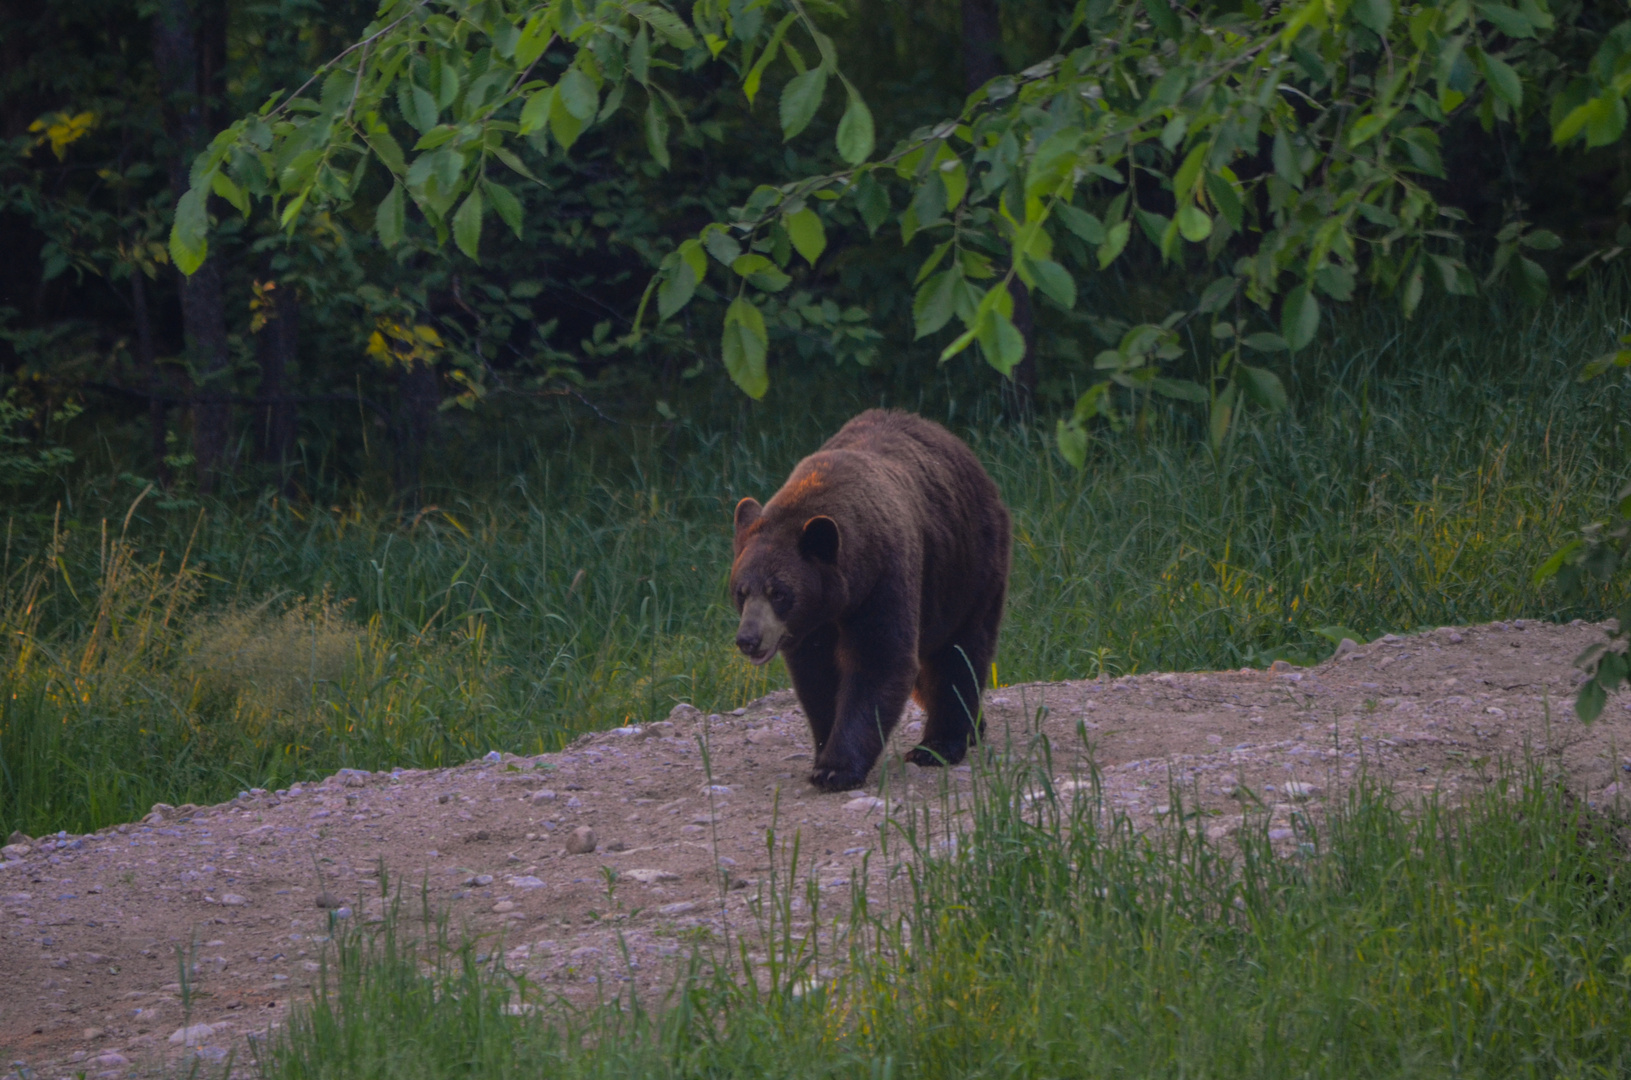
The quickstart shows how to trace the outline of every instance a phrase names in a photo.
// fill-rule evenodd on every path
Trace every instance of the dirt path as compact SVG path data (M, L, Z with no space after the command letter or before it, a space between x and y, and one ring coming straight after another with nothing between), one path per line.
M901 771L897 737L888 787L836 795L817 793L801 780L810 762L809 737L794 697L780 692L728 716L707 717L682 705L666 723L596 734L555 755L489 757L449 770L343 774L283 792L253 792L215 808L159 808L143 822L84 836L61 836L6 848L0 875L0 1063L7 1078L119 1077L192 1054L221 1061L235 1041L277 1022L308 993L331 919L378 919L378 866L451 911L455 923L489 935L544 988L572 996L602 993L610 982L665 983L671 963L701 937L758 932L752 905L771 866L764 835L776 812L782 838L797 833L825 907L847 911L852 877L876 848L886 809L936 809L972 782L970 769ZM1572 719L1573 658L1601 628L1516 622L1382 640L1310 670L1139 675L1110 681L1009 686L987 694L992 742L1016 747L1039 729L1052 740L1056 775L1082 769L1086 735L1110 806L1148 827L1164 816L1174 781L1206 810L1209 833L1222 839L1240 824L1245 791L1272 808L1271 837L1290 843L1290 815L1317 809L1364 765L1409 798L1435 790L1452 799L1528 747L1554 761L1575 791L1594 802L1619 803L1631 790L1631 698L1617 699L1589 730ZM899 847L868 860L871 896L883 896ZM178 949L192 954L191 1014L182 1009ZM594 831L592 852L571 855L566 847L581 827Z

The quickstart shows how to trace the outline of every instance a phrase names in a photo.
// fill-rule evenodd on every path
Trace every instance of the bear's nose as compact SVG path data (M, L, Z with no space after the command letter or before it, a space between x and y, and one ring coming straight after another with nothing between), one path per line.
M735 640L737 646L742 653L750 655L757 652L761 639L758 635L752 634L746 631L739 631Z

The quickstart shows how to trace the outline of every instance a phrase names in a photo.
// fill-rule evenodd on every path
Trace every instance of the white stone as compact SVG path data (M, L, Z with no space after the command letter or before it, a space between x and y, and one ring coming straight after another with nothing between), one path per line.
M231 893L226 893L221 898L221 904L225 906L234 907L245 905L247 901L243 896Z
M215 1026L208 1024L195 1024L177 1029L168 1039L170 1044L193 1046L200 1045L215 1031Z
M844 810L858 812L870 812L885 808L886 804L882 799L871 796L862 796L851 800L844 805Z
M651 885L663 882L679 880L679 874L660 869L648 868L636 868L620 872L619 876L624 877L642 884Z
M676 916L686 914L696 910L697 906L694 902L682 901L661 906L658 910L662 916Z
M1282 793L1292 799L1301 801L1310 798L1319 793L1319 788L1314 784L1298 781L1288 781L1282 787Z

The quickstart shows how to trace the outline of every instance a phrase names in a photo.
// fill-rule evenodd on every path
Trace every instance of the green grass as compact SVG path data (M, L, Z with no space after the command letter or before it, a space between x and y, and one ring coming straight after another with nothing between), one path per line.
M188 510L97 475L68 486L71 499L8 518L0 602L0 832L95 828L142 814L153 801L201 803L334 770L445 765L491 750L547 751L582 730L660 717L678 700L729 708L781 684L781 664L757 672L734 655L726 592L730 510L741 494L770 495L792 464L859 407L865 382L793 385L778 380L775 406L679 401L682 421L610 424L573 413L531 414L455 432L422 511L406 515L357 493L326 505L292 504L270 493ZM1244 422L1219 456L1206 448L1191 414L1154 410L1139 431L1103 436L1082 475L1062 464L1043 430L1002 423L942 388L902 402L953 423L987 463L1015 514L1014 572L997 673L1002 682L1315 659L1331 646L1319 629L1343 625L1363 634L1506 617L1600 616L1605 596L1573 609L1529 584L1532 567L1622 483L1627 447L1623 382L1576 385L1572 375L1621 331L1621 292L1600 288L1536 311L1465 306L1424 312L1409 326L1377 312L1357 312L1293 369L1291 411Z
M611 995L602 1009L570 1013L546 1003L538 987L477 954L494 944L451 941L443 928L409 940L401 920L385 932L341 935L323 987L263 1049L268 1080L456 1077L943 1077L1622 1077L1631 1065L1631 911L1623 845L1534 770L1503 773L1465 808L1397 807L1377 788L1357 788L1320 832L1305 823L1297 856L1277 856L1258 828L1243 831L1239 853L1228 857L1191 833L1134 836L1124 820L1104 824L1090 799L1020 808L1023 775L1004 773L977 795L974 833L951 858L915 860L919 871L893 910L852 908L861 928L838 973L813 992L797 963L745 971L729 951L697 955L690 972L661 1003ZM793 960L799 950L766 923L771 954Z

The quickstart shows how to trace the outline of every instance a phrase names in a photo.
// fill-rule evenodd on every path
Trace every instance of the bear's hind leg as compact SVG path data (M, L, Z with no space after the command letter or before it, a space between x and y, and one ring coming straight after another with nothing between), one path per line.
M984 736L981 714L981 693L994 651L994 639L982 632L977 631L959 636L924 662L916 681L915 696L927 714L920 743L906 754L906 760L924 766L959 763L965 757L970 743Z

